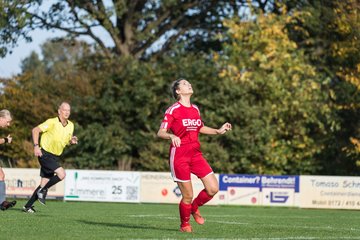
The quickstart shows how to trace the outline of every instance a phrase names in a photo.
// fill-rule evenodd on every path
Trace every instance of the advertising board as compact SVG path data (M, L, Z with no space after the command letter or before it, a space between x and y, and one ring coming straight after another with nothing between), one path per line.
M219 178L220 194L220 199L219 203L223 204L238 205L254 205L277 206L298 206L299 190L299 176L280 176L258 175L232 174L221 174Z
M40 169L12 168L3 168L4 174L5 172L6 193L8 197L25 198L30 197L35 189L39 186L41 177L40 176ZM49 189L47 196L49 198L63 198L64 194L64 182L62 181L57 184Z
M305 208L319 208L342 209L360 209L360 177L331 176L301 176L300 181L301 198L300 199L300 207Z
M140 200L141 202L164 203L174 203L178 204L182 198L180 190L175 182L173 181L170 173L162 172L141 172L141 189ZM195 175L191 175L193 187L194 199L198 194L204 187L201 181ZM210 201L206 204L217 204L218 200L217 196ZM218 174L214 176L218 178Z
M67 176L65 179L65 194L64 199L68 201L74 200L77 201L95 201L118 202L139 202L140 198L140 172L111 171L83 170L66 170Z

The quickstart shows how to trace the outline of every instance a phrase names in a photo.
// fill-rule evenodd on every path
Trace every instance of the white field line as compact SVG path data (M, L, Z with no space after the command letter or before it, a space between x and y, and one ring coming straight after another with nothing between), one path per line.
M233 238L231 239L238 240L334 240L348 240L346 239L353 240L359 240L360 238L360 237L324 237L326 238L318 237L312 237L304 236L301 236L297 237L285 237L267 238Z
M290 219L307 219L324 218L328 219L328 216L291 216L277 215L274 215L270 216L261 216L261 218L266 219L264 218L275 219L283 218ZM259 218L259 216L248 215L232 215L228 214L228 215L221 214L217 214L215 215L206 215L207 217L218 218L225 218L229 217L233 218L235 216L235 217L248 218ZM135 217L160 217L167 216L169 215L163 214L159 214L153 215L130 215L128 216ZM353 217L346 216L337 218L344 218L348 220L355 220L360 219L360 215L359 217Z
M321 230L342 231L360 231L360 229L358 228L344 228L328 226L319 227L315 226L310 226L290 225L280 225L272 224L260 223L256 223L256 227L261 226L268 227L281 228L285 228L306 229L316 229ZM159 214L153 215L149 214L151 215L128 215L129 217L138 218L158 218L174 220L178 219L178 217L174 217L167 215L163 214ZM227 221L217 221L206 219L206 222L216 223L232 225L248 225L252 224L253 225L254 223L241 222ZM360 237L358 238L355 239L360 239Z
M297 237L286 237L266 238L216 238L216 240L226 240L230 239L235 240L360 240L360 237L325 237L327 238L317 237L299 236ZM213 239L215 240L215 238L190 238L193 240L208 240ZM173 240L175 239L168 238L165 240ZM131 240L135 240L137 239L133 239ZM151 240L153 239L149 239L147 240ZM159 239L155 239L153 240L157 240Z
M273 219L271 218L277 219L281 218L292 219L315 219L315 218L319 219L324 218L328 219L330 217L326 216L300 216L276 215L273 215L269 216L261 216L261 218L266 218ZM231 214L225 215L218 214L214 215L206 215L212 217L217 217L221 218L226 217L233 217L236 215L229 215ZM346 219L359 220L360 218L360 216L350 216L352 217L346 216L342 216L344 217L336 217L340 219L342 218ZM259 218L259 216L247 215L238 215L237 213L236 217L251 218Z
M304 229L314 229L323 230L340 231L360 231L360 229L354 228L344 228L328 226L320 227L322 226L309 226L291 225L280 225L270 224L256 223L257 226L271 227L278 228L287 228Z
M207 220L206 218L206 222L218 223L222 224L235 225L247 225L251 223L238 222L228 221L217 221Z

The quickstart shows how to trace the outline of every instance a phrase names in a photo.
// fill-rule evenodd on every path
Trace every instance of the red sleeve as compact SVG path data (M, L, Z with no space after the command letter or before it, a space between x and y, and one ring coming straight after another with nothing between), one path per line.
M167 113L166 113L163 120L162 121L160 128L165 129L170 129L173 121L174 119L175 118L171 115Z

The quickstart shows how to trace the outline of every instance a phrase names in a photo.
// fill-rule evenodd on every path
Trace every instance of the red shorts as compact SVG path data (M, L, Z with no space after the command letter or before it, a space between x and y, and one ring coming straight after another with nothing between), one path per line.
M200 178L202 178L214 172L212 169L205 158L204 158L200 149L200 143L191 143L189 144L182 145L179 147L170 147L170 165L172 177L175 182L186 182L191 180L191 172L195 175Z

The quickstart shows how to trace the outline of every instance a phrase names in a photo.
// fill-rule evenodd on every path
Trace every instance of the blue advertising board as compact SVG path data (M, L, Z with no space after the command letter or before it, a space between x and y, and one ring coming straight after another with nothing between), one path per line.
M299 193L299 176L282 176L260 175L232 174L221 174L219 178L219 188L223 195L226 195L225 199L227 204L252 205L275 205L292 206L297 205L297 193Z

